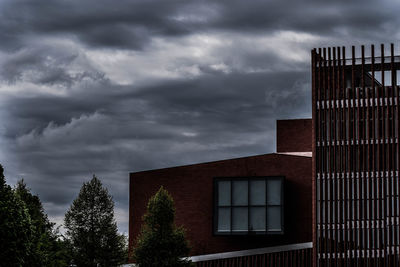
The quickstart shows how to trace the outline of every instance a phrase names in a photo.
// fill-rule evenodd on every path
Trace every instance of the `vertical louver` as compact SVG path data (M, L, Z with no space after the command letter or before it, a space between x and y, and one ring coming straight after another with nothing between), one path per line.
M394 56L394 48L391 44L389 56L385 56L385 48L382 44L378 50L373 45L366 50L363 45L358 52L353 46L350 52L338 47L318 49L312 50L313 116L313 188L314 266L399 266L399 144L398 140L399 126L399 87L397 83L397 71L400 67L400 58Z

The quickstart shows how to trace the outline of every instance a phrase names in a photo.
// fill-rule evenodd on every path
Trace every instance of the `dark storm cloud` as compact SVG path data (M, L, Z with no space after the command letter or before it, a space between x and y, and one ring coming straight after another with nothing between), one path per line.
M77 37L89 45L123 47L133 49L140 49L152 33L169 34L178 34L186 32L185 28L169 20L168 16L174 13L177 6L183 1L125 1L114 2L105 0L95 1L7 1L1 5L2 22L0 27L5 46L10 49L15 41L16 48L22 46L23 39L30 38L30 34L70 34Z
M388 18L396 18L395 15L382 8L378 8L383 4L372 1L330 1L326 2L316 1L297 1L284 4L280 1L254 1L250 4L243 1L230 1L223 6L220 18L216 23L217 25L232 29L237 29L242 30L246 29L253 30L257 29L282 30L296 30L313 33L331 33L343 26L368 29L372 32L378 28L380 28L387 22Z
M80 94L70 98L55 97L17 98L9 102L7 108L18 105L19 109L9 109L12 117L19 118L31 118L29 125L37 125L31 132L19 135L11 150L19 156L25 179L30 182L35 192L42 192L42 200L61 205L66 205L79 187L83 179L88 179L94 172L111 185L115 200L126 208L126 193L128 172L242 156L273 150L268 133L273 134L276 117L289 117L296 113L308 114L306 106L309 101L306 73L287 73L242 75L236 74L227 75L211 75L190 81L172 82L150 88L143 89L136 93L126 92L102 99L97 98L98 104L94 106L91 99L81 100L81 106L87 108L80 111L86 115L75 116L70 120L63 123L58 114L70 114L78 110L73 101L80 98ZM40 121L51 121L46 126L39 127ZM59 187L66 181L70 183L69 187ZM41 107L43 114L37 113L36 107ZM289 105L297 108L288 109ZM36 174L39 169L42 175ZM117 187L118 180L122 185Z
M283 30L289 30L307 32L322 35L339 35L346 31L358 38L382 36L393 29L395 23L387 24L387 21L399 22L397 13L385 8L387 1L332 1L328 2L314 1L244 1L240 0L220 1L156 1L142 0L132 1L126 0L117 2L104 0L70 1L27 1L8 1L1 3L0 35L2 41L1 46L8 49L20 48L34 36L38 35L62 35L73 36L90 46L109 47L131 49L143 49L153 36L176 36L194 33L200 31L220 30L237 31L250 31L269 32Z
M107 131L101 131L102 124L91 123L90 133L84 138L79 137L71 140L77 145L88 142L86 138L91 137L88 144L97 143L101 144L106 140L134 137L149 139L172 138L177 133L157 129L157 125L163 125L183 127L196 127L196 131L213 134L219 131L238 132L246 132L255 128L261 130L266 127L259 125L252 120L259 120L267 117L288 116L299 111L286 108L290 106L303 110L304 115L309 111L308 83L307 72L282 72L280 73L269 73L209 75L187 81L174 81L150 87L146 87L136 92L125 87L122 93L99 95L94 99L82 97L86 93L78 92L70 97L47 96L31 98L19 97L8 102L6 108L12 117L26 119L26 128L9 132L8 136L28 136L39 139L46 135L46 131L52 131L64 127L87 126L92 122L91 118L102 120L106 123ZM112 85L98 83L98 90L109 90ZM57 147L65 148L72 146L65 141ZM80 125L78 122L83 120L87 123ZM210 126L216 128L208 131ZM28 128L34 130L28 133ZM120 132L121 127L126 130Z

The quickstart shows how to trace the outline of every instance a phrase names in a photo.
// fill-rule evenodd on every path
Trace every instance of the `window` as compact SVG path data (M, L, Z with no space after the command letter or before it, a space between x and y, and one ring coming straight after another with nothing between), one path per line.
M214 234L219 235L252 234L283 234L283 177L255 177L253 178L215 178L214 185L214 191L215 195L214 202Z

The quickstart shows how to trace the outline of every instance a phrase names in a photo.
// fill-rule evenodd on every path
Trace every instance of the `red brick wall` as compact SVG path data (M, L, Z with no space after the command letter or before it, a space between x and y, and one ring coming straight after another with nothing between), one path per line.
M312 119L296 119L294 120L277 120L277 152L312 152Z
M242 158L192 165L134 173L130 173L130 212L129 241L131 247L140 229L147 202L150 197L158 191L162 184L171 194L175 200L177 225L183 225L187 230L187 236L192 246L192 255L197 255L263 247L301 242L311 242L311 157L306 157L272 154ZM285 235L241 236L213 236L213 177L227 176L231 177L250 176L279 176L285 176Z

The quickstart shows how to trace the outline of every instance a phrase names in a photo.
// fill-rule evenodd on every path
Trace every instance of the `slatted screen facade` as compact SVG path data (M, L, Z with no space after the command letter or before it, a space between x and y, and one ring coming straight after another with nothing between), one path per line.
M313 237L314 246L313 259L313 266L400 266L399 257L399 139L399 88L397 80L397 71L400 66L400 58L394 55L394 44L389 47L362 46L357 50L353 46L349 52L343 47L316 49L312 51L313 133L313 225L314 230Z

